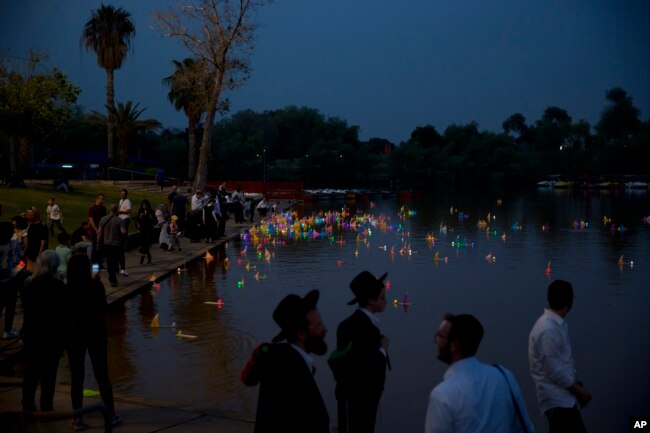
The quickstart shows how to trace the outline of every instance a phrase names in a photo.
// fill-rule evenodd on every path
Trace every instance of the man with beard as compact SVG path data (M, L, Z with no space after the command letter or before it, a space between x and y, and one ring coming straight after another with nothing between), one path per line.
M435 335L435 342L438 350L437 358L450 366L444 374L444 380L431 391L430 395L425 424L425 433L477 433L502 432L514 433L523 432L534 433L534 427L530 419L518 385L513 375L505 368L497 364L491 365L479 362L475 355L484 333L482 325L474 316L467 314L455 315L447 314Z
M273 318L282 331L272 339L273 343L264 343L257 347L241 373L243 383L250 386L260 385L255 428L255 433L273 433L277 432L290 433L326 433L330 431L328 413L313 376L315 371L310 353L322 356L328 349L324 338L327 331L316 305L319 298L319 290L312 290L303 298L294 294L287 295L278 305L273 313ZM279 343L285 339L287 343Z
M391 369L388 355L389 339L383 335L378 327L379 321L376 315L386 309L386 299L384 281L386 274L378 278L368 271L362 271L351 281L350 288L356 297L347 304L359 306L351 316L341 322L337 330L337 350L329 359L340 357L339 369L330 359L330 365L335 373L336 387L336 396L338 403L338 430L343 433L374 433L378 407L383 392L387 367Z

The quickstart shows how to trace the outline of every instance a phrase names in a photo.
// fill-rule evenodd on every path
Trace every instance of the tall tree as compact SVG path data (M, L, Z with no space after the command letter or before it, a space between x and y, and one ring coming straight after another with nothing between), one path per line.
M536 122L535 127L535 142L538 149L553 152L558 151L565 145L571 131L571 125L572 119L565 109L554 106L550 106L545 110L541 119Z
M522 113L514 113L507 119L502 123L502 127L505 133L508 134L512 132L519 134L521 136L528 132L528 127L526 124L526 120Z
M615 144L626 145L632 136L640 131L641 123L639 118L640 110L633 105L632 97L628 95L624 89L617 87L611 89L606 93L606 97L609 103L602 112L601 117L596 126L596 130L604 137L606 142Z
M430 125L416 127L414 131L411 132L411 136L408 142L416 143L425 148L430 148L435 146L439 147L443 145L444 141L434 126Z
M106 92L107 96L106 106L108 110L107 134L108 158L110 165L114 160L115 155L114 146L114 119L113 115L114 109L114 71L120 68L131 46L132 39L135 35L135 27L130 18L131 14L123 9L109 5L102 5L96 10L92 11L91 16L84 26L79 44L87 50L91 50L96 53L98 65L106 70L107 74Z
M163 11L158 11L154 13L159 25L161 33L166 36L177 37L196 59L205 62L205 79L211 81L212 85L207 96L205 126L194 183L195 189L203 189L206 184L211 151L212 130L224 88L233 89L241 85L249 77L249 55L253 47L253 38L256 27L253 21L253 15L257 8L268 0L187 0L180 3L177 9L170 7Z
M55 68L44 72L36 72L40 69L44 69L41 62L47 60L47 54L35 51L31 51L25 65L19 66L12 66L6 58L0 56L0 128L10 139L10 155L9 162L11 170L18 170L19 166L26 166L29 161L31 142L35 139L42 139L63 126L72 115L74 103L81 90L70 82L64 73ZM19 147L21 156L19 165L18 151Z
M114 118L115 129L118 136L118 162L119 166L125 166L128 152L128 142L129 138L141 131L156 130L162 127L161 123L154 119L139 120L140 115L147 109L138 110L138 102L134 106L131 100L124 103L118 103L116 108L109 110ZM108 124L109 121L107 117L97 111L93 111L88 120L94 123Z
M177 111L183 110L188 120L188 170L187 174L188 178L193 178L196 171L196 130L205 111L206 100L205 96L210 94L210 85L211 81L205 81L207 74L205 62L201 60L197 60L190 58L186 58L181 62L173 59L173 63L175 69L171 76L164 78L163 83L169 87L168 98Z

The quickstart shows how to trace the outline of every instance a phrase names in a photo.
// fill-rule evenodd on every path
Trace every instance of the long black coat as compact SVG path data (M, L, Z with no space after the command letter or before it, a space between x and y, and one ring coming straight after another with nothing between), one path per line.
M346 395L350 392L371 393L381 393L384 387L387 362L386 356L380 351L381 345L381 332L372 322L368 315L358 308L351 316L341 322L337 330L337 350L342 351L352 343L346 356L346 365L342 380L338 383L337 396L342 392Z
M302 356L287 343L265 344L256 348L241 374L242 381L249 386L260 385L255 429L255 433L329 433L329 416L323 400L312 373Z

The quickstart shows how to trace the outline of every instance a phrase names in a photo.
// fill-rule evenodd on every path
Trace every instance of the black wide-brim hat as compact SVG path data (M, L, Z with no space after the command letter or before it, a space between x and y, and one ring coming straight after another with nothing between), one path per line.
M303 298L294 294L290 294L280 301L273 313L273 318L282 331L272 339L274 343L287 339L290 334L303 327L306 320L306 314L310 311L316 309L316 305L319 299L319 291L315 289L306 294Z
M359 298L366 298L370 295L373 296L380 289L385 287L383 282L387 275L387 272L377 278L371 273L367 271L363 271L356 276L350 283L350 287L356 297L348 302L347 305L352 305L359 302Z

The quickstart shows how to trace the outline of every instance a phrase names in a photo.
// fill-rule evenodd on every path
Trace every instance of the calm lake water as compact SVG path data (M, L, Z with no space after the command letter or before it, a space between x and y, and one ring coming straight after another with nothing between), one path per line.
M301 216L348 206L353 214L364 213L370 218L356 232L345 226L331 235L320 226L306 238L290 239L272 234L259 252L251 243L234 242L215 252L215 261L201 260L130 301L111 315L110 361L111 373L116 392L157 399L182 407L205 408L253 417L259 389L242 386L238 375L254 347L278 333L271 313L281 298L291 291L302 295L315 287L321 290L319 307L329 331L327 340L331 350L335 345L336 326L354 310L345 304L351 297L348 282L359 272L367 269L377 275L388 271L390 301L408 296L411 307L391 306L379 316L383 333L389 337L393 370L388 373L378 421L378 432L422 432L429 391L440 381L447 366L436 360L433 335L445 312L472 312L484 325L486 334L477 355L483 362L500 363L511 369L517 378L538 431L546 431L546 424L537 409L533 384L527 369L527 335L546 304L546 288L552 279L561 278L572 282L577 296L568 320L580 377L595 397L583 413L589 432L626 432L629 415L650 415L650 226L641 219L650 214L650 200L648 192L576 192L540 190L518 195L453 195L445 193L404 202L394 199L377 199L372 208L370 203L321 202L300 209ZM334 422L336 416L333 379L323 357L318 359L316 377ZM157 312L162 326L174 322L183 333L197 335L196 339L176 338L174 328L151 329L150 322ZM614 230L602 224L605 216L623 230ZM476 225L479 219L488 220L488 227ZM222 300L223 307L203 303ZM617 266L621 255L625 264ZM550 261L551 274L545 274Z

